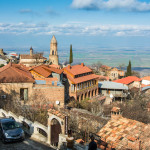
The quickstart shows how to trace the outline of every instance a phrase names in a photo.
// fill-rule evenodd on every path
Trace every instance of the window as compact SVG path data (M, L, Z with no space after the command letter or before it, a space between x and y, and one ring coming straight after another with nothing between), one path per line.
M52 81L52 85L54 85L54 81Z
M54 49L52 52L52 55L54 55Z
M6 95L1 95L1 99L6 99Z
M20 100L28 100L28 89L26 88L21 88L20 91Z

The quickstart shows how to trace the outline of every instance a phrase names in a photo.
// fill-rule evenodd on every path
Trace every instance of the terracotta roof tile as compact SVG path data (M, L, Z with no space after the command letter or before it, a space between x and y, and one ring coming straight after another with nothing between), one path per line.
M98 79L98 75L92 74L80 77L76 78L73 78L67 74L67 78L72 81L72 82L76 84L80 83L94 79Z
M135 81L141 81L141 79L135 76L130 76L120 79L112 81L115 82L125 84L129 84Z
M141 140L143 144L144 145L145 145L146 137L145 133L150 134L146 132L150 130L150 126L145 124L144 123L129 119L121 117L120 118L112 119L96 134L100 136L101 136L102 139L105 140L110 143L111 141L119 150L119 147L126 147L127 149L127 141L136 142L138 141L136 140ZM142 137L143 135L143 139Z
M119 112L120 110L120 108L118 107L113 107L111 111L115 112Z
M77 75L85 73L92 72L92 70L86 66L84 66L83 62L82 65L76 65L72 66L68 65L68 66L64 68L64 72L65 70L73 75Z
M58 69L53 67L49 67L48 65L40 65L38 66L33 67L29 70L32 71L34 71L40 74L46 78L52 74L52 72L54 72L60 74L64 71L62 69Z
M150 82L150 76L146 76L142 78L140 79L142 80L149 80Z
M39 54L33 54L32 56L28 54L22 54L20 55L21 59L46 59L44 60L48 59L42 56L44 55L41 53L37 53Z
M31 73L27 70L25 66L19 64L15 64L9 63L9 64L1 68L0 69L0 83L21 83L19 82L24 83L33 83L35 82L33 78L32 77Z
M59 111L58 111L54 109L49 109L48 112L63 119L64 117L65 119L65 115Z

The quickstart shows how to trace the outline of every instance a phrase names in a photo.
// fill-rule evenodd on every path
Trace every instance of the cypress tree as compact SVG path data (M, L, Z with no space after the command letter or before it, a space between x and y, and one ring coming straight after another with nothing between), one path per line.
M73 56L72 47L72 43L70 46L70 52L69 63L71 64L73 61Z
M129 63L127 67L126 77L127 76L131 76L132 74L131 61L129 61Z

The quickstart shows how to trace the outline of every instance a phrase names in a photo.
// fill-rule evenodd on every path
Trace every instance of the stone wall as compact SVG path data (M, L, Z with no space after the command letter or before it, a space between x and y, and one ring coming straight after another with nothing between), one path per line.
M16 97L14 98L18 97L19 100L20 98L20 89L23 88L25 89L26 87L28 90L28 97L31 97L32 93L32 91L33 83L1 83L0 86L1 93L0 95L0 99L2 95L6 95L6 99L9 99L11 96L11 98Z
M43 125L38 122L33 122L27 119L22 116L17 116L13 113L9 111L8 112L2 109L0 109L0 117L8 117L6 118L12 117L19 123L21 124L23 129L25 129L23 130L34 138L40 141L45 142L47 143L48 139L48 129L47 127ZM40 129L46 133L47 134L47 137L45 137L45 136L40 133L39 134L39 129Z

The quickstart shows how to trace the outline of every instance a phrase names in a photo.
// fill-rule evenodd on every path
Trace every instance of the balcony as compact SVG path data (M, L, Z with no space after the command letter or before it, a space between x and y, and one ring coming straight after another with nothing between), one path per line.
M98 85L92 85L92 86L80 89L78 89L78 87L76 92L75 91L71 91L72 94L77 92L83 92L84 91L93 89L98 88Z

